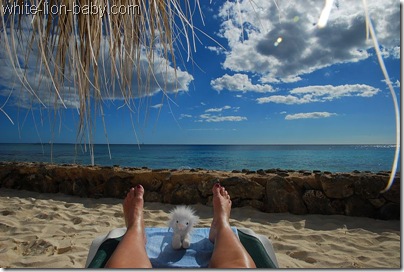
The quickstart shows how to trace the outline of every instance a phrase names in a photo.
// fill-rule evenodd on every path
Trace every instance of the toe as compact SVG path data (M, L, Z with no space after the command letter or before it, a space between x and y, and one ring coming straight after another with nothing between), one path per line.
M131 190L131 192L133 188L134 194L134 196L137 198L142 198L144 193L144 189L142 185L140 185L140 184L136 186L136 188L135 192L133 187Z
M212 191L215 197L216 196L219 194L220 194L221 187L219 183L217 183L213 186Z
M133 198L134 194L134 188L132 188L134 187L130 188L129 192L127 194L125 200L129 200L129 199Z
M221 187L220 190L220 194L223 196L225 196L227 192L224 187Z

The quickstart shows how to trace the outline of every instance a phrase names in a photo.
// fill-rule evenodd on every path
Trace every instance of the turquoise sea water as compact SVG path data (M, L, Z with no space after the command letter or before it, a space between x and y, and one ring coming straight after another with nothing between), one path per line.
M107 145L94 145L94 152L95 165L118 165L125 167L146 167L154 169L166 168L171 169L201 168L215 170L223 170L227 171L247 169L252 170L276 168L300 170L316 170L336 172L350 172L354 170L375 172L391 170L395 149L395 145L139 145L110 145L112 159L110 159ZM75 163L85 165L91 165L90 151L84 149L84 145L64 144L0 144L0 161L49 162L60 164L68 164Z

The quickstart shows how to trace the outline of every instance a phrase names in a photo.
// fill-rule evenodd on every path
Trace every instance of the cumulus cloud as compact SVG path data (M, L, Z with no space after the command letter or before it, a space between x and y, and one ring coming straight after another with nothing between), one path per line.
M247 118L242 116L227 116L217 115L207 114L203 114L198 117L200 117L199 122L226 122L224 121L231 122L238 122L247 120Z
M270 85L266 84L253 84L247 74L243 74L237 73L238 74L230 75L226 74L219 78L215 79L211 81L211 85L215 91L220 91L224 90L233 91L237 91L244 92L251 91L260 93L275 92L274 88Z
M272 96L267 97L263 97L256 99L256 100L258 104L271 103L286 104L290 105L295 104L303 104L311 102L314 102L314 100L310 98L307 97L299 98L295 96L289 95L284 96L280 95L274 95Z
M224 49L222 47L214 46L206 46L207 47L204 47L210 51L214 52L218 55L224 52Z
M296 88L290 91L288 95L275 95L267 97L263 97L256 99L258 104L270 103L287 104L291 105L294 104L303 104L315 102L321 102L330 101L344 97L349 97L353 96L360 97L372 97L381 92L381 90L368 85L360 84L355 84L351 85L344 85L334 86L330 85L318 86L312 86L302 87Z
M214 108L206 109L205 112L222 112L222 111L231 109L232 107L226 105L226 106L219 108Z
M261 83L299 81L303 75L331 65L364 60L370 56L369 49L373 48L373 43L366 39L366 27L365 14L362 1L354 1L344 0L336 1L333 7L326 28L319 29L316 25L325 1L279 1L257 0L252 2L248 0L239 1L226 1L222 6L218 15L222 22L220 29L220 36L227 40L228 50L224 53L225 59L223 67L237 73L248 72L261 76ZM399 58L400 35L400 2L392 0L367 1L368 10L380 44L385 52L389 52L388 57ZM219 89L223 84L214 80Z
M243 116L225 115L222 114L222 112L231 110L231 111L236 112L241 108L237 107L234 107L227 105L224 106L219 108L212 108L206 109L204 114L199 115L199 120L198 118L197 122L238 122L247 120L247 118Z
M309 113L305 113L289 114L285 116L285 120L289 120L304 119L310 119L327 118L333 116L337 116L337 114L336 113L322 112L311 112Z

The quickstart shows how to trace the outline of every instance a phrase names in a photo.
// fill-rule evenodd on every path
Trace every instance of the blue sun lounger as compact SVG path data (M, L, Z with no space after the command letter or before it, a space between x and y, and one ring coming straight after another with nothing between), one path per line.
M191 235L191 246L187 249L174 250L171 246L172 232L165 228L145 228L147 240L146 247L147 253L153 268L207 268L213 251L213 245L208 238L209 232L209 228L195 228ZM251 256L258 268L278 268L278 264L271 241L265 236L257 234L249 229L232 227L233 232L237 235L243 245ZM127 228L117 228L104 235L98 237L92 242L86 262L86 268L103 268L117 246Z

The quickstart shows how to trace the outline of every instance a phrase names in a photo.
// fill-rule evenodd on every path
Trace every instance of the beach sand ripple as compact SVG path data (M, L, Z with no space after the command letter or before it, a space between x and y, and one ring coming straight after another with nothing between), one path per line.
M93 239L115 228L124 226L121 199L92 199L69 196L61 194L46 194L24 191L11 190L1 188L0 193L0 267L7 268L80 268L84 267L90 245ZM232 209L231 224L236 227L249 228L260 234L266 235L272 242L281 268L400 268L400 222L334 215L330 216L314 215L269 214L247 207ZM168 215L174 205L158 203L146 203L144 216L146 227L167 227ZM198 227L209 227L212 219L212 208L204 205L192 205L201 219Z

